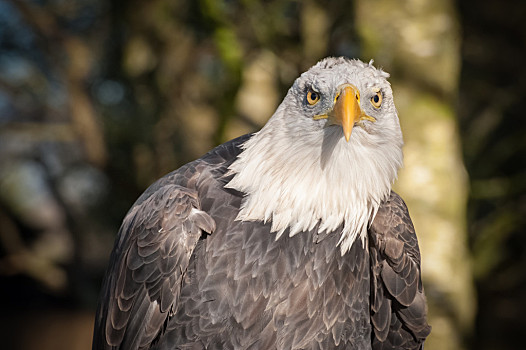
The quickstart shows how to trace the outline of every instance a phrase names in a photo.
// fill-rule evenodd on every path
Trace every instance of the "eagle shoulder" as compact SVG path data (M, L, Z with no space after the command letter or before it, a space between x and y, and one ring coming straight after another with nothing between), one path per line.
M420 349L425 339L429 334L431 329L426 320L427 311L424 290L421 279L420 254L416 234L405 203L398 194L392 192L388 200L382 203L375 218L372 223L370 229L371 278L371 321L373 328L373 348L384 349L398 348L411 349Z
M219 173L223 173L240 151L240 146L249 135L247 135L217 147L201 158L184 166L160 179L149 187L137 200L125 217L118 234L102 289L102 295L95 322L93 349L132 349L149 348L163 329L168 318L176 312L180 291L190 259L199 240L206 233L211 234L215 229L216 222L203 210L197 186L206 186L216 183L214 169L219 169Z

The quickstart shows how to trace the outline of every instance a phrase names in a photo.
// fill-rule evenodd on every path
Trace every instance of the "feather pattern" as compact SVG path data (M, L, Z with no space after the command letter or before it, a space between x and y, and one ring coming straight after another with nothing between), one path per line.
M227 168L241 150L240 146L250 135L220 146L203 158L169 175L153 185L131 210L124 221L105 288L105 298L99 310L93 349L137 349L153 347L159 349L370 349L372 340L374 349L418 349L429 331L425 314L425 301L420 276L420 258L415 234L403 201L393 192L380 206L367 238L368 246L353 245L343 257L337 248L341 227L331 232L320 233L317 227L292 237L285 235L276 241L268 223L234 220L241 206L244 194L224 187L228 181ZM184 224L175 225L165 217L168 213L196 219L198 224L187 223L188 231L183 231ZM177 257L170 269L161 263L163 255ZM158 246L157 251L138 252L146 242ZM188 238L193 228L200 230L189 244ZM154 213L141 218L141 213L148 207ZM405 285L409 292L400 292L400 285ZM170 230L160 230L163 222ZM203 230L212 234L202 236Z
M93 349L420 349L431 328L426 323L425 297L420 274L420 258L417 240L406 206L397 194L389 190L401 161L401 138L384 73L357 61L333 59L320 62L314 75L301 76L266 129L255 135L246 135L217 147L201 158L163 177L147 189L128 212L119 231L104 284L95 322ZM353 132L350 144L343 143L340 129L324 127L317 121L299 121L290 104L306 86L306 82L316 82L315 88L341 83L325 81L323 72L348 64L357 67L373 80L372 85L361 84L362 91L380 85L384 90L388 118L376 118L382 132L360 128ZM280 140L285 134L292 143L306 142L307 147L288 146ZM301 124L309 142L296 135ZM270 204L270 195L281 204ZM255 156L263 165L250 161ZM352 244L359 237L363 244ZM294 176L282 173L295 170ZM261 201L259 209L252 201ZM247 178L252 173L252 186ZM351 69L351 76L360 74ZM316 136L316 127L323 136Z
M411 348L418 348L429 334L431 329L426 321L427 310L423 286L421 281L420 260L417 238L405 204L399 196L393 193L390 198L380 208L376 217L370 229L370 242L372 280L371 303L371 320L375 336L373 344L375 349Z

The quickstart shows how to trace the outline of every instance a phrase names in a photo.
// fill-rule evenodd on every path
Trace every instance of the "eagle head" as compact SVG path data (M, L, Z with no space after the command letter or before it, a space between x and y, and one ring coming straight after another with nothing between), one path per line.
M361 61L344 58L326 58L301 75L293 84L283 101L263 128L246 142L239 157L229 168L233 177L226 187L234 188L246 194L237 220L270 222L277 239L285 232L292 236L303 231L316 229L321 233L329 234L336 231L340 235L341 253L347 252L358 236L365 242L368 225L373 220L381 201L387 198L403 160L402 151L403 139L387 73Z

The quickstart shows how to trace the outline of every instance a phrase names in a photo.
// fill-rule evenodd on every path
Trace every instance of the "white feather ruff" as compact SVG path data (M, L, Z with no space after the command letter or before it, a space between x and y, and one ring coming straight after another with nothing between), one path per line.
M364 245L369 223L373 220L381 201L387 198L390 192L392 183L396 178L398 169L402 164L401 135L394 131L392 137L398 140L393 148L393 142L368 143L372 135L365 135L366 131L355 126L349 143L345 141L341 128L332 127L326 129L326 133L292 134L282 132L282 118L272 118L263 129L246 142L243 146L244 150L230 167L231 172L234 176L227 186L246 193L241 210L236 219L251 221L259 220L266 222L271 221L272 231L277 233L276 240L280 237L286 229L290 228L289 235L293 236L299 232L313 229L319 221L319 232L336 230L343 223L343 231L340 240L342 255L349 250L356 238L360 237ZM321 147L325 137L334 141L333 147L328 150ZM276 113L283 113L281 107Z

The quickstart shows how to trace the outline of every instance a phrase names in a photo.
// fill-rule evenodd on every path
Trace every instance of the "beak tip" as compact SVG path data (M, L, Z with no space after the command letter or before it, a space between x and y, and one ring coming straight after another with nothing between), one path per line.
M349 133L345 132L344 134L346 142L349 142L351 134L352 133Z

